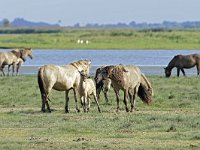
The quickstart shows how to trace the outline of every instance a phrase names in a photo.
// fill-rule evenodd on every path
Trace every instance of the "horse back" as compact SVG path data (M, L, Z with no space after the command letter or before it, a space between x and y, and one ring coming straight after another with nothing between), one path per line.
M190 55L178 55L174 56L174 58L170 61L171 62L167 65L171 67L184 68L189 68L193 67L198 63L200 63L200 55L196 54L192 54Z
M133 88L137 86L138 85L139 85L141 78L141 73L140 69L136 66L132 65L126 65L125 68L126 71L122 74L125 74L123 75L124 77L123 76L124 80L124 86L129 88Z
M45 83L46 87L50 89L52 88L59 91L65 91L71 88L75 85L76 81L76 77L75 70L74 70L70 67L65 67L54 65L45 65L40 68L41 71L42 69L43 76L43 80Z
M0 52L0 64L2 64L7 65L12 64L16 62L17 62L17 57L10 52Z

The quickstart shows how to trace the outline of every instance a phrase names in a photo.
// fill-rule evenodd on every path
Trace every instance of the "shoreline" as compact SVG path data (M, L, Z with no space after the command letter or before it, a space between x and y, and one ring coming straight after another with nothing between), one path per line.
M143 66L138 65L138 66L145 75L157 75L164 76L164 67L167 67L165 66L147 66L141 65ZM38 71L39 67L43 66L42 65L40 66L22 66L19 70L19 75L36 75ZM185 69L186 75L189 76L196 76L197 72L196 73L196 69L195 67L190 69ZM92 66L90 70L90 74L93 75L94 75L97 68L101 66ZM175 67L172 71L172 76L176 76L176 70ZM6 66L4 70L5 72L6 74L7 72L7 68ZM13 71L10 71L10 75L11 73ZM179 75L182 76L182 74Z

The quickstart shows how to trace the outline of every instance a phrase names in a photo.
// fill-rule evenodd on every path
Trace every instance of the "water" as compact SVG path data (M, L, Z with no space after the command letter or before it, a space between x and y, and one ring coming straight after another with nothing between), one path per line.
M163 74L163 67L166 66L173 57L178 54L185 54L200 53L200 51L198 50L39 50L41 49L35 50L34 48L33 53L34 58L33 60L27 59L27 61L23 64L23 68L21 69L21 73L26 74L36 74L37 72L38 67L47 64L51 64L62 65L70 63L70 62L82 59L88 59L92 61L92 68L91 72L94 73L95 70L98 66L114 64L133 64L139 66L144 73L153 75L151 74L159 75ZM190 75L196 74L196 72L195 68L187 70L186 69L186 74L192 74ZM0 50L1 51L11 51L9 50ZM174 69L172 73L176 70Z

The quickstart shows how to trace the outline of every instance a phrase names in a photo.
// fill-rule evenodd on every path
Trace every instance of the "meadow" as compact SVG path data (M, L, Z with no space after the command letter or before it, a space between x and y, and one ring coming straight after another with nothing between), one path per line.
M19 76L15 77L1 77L0 80L0 130L0 149L200 149L200 109L200 91L199 93L200 82L198 77L179 77L166 78L163 76L147 76L151 82L154 89L155 94L153 103L149 105L144 104L138 97L136 105L138 111L131 113L125 113L124 106L122 99L120 103L120 112L116 113L116 105L115 96L112 89L109 93L109 102L106 104L102 93L100 101L101 113L98 112L97 107L93 99L90 112L85 114L82 110L79 114L75 110L75 105L72 93L70 95L70 111L68 114L64 113L64 107L65 103L64 96L64 92L53 91L50 95L51 100L50 105L53 113L43 113L40 111L41 105L41 99L36 76ZM121 99L124 97L121 92Z
M142 30L128 29L116 29L108 28L104 29L84 28L55 28L50 29L42 28L37 29L31 28L26 28L16 29L10 28L12 29L0 29L0 48L19 48L30 47L34 49L200 49L200 30L198 29L173 30L169 29L146 29ZM88 40L90 44L77 44L78 39L84 40L84 41Z

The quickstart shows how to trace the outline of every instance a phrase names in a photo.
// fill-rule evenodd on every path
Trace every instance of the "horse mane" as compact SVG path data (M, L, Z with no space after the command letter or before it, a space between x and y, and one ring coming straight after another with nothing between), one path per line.
M123 65L118 65L116 66L110 66L108 67L112 68L112 73L111 71L110 77L111 79L116 81L118 84L123 85L124 85L124 73L123 75L124 70L125 70Z
M75 61L75 62L70 63L72 65L76 67L77 67L86 63L83 63L83 60ZM84 62L85 62L85 61Z
M32 50L32 48L24 48L24 50Z
M173 58L169 63L167 67L168 68L170 69L174 67L174 65L176 62L178 57L182 56L181 55L177 55L173 57Z
M76 61L69 64L73 66L80 71L79 68L79 66L84 66L82 65L86 66L85 65L87 66L90 65L89 61L87 60L78 60L80 61Z
M22 56L22 50L16 49L17 50L12 50L11 53L13 53L17 58L21 58Z
M102 68L97 68L96 72L95 73L95 80L97 77L98 73L100 73Z

